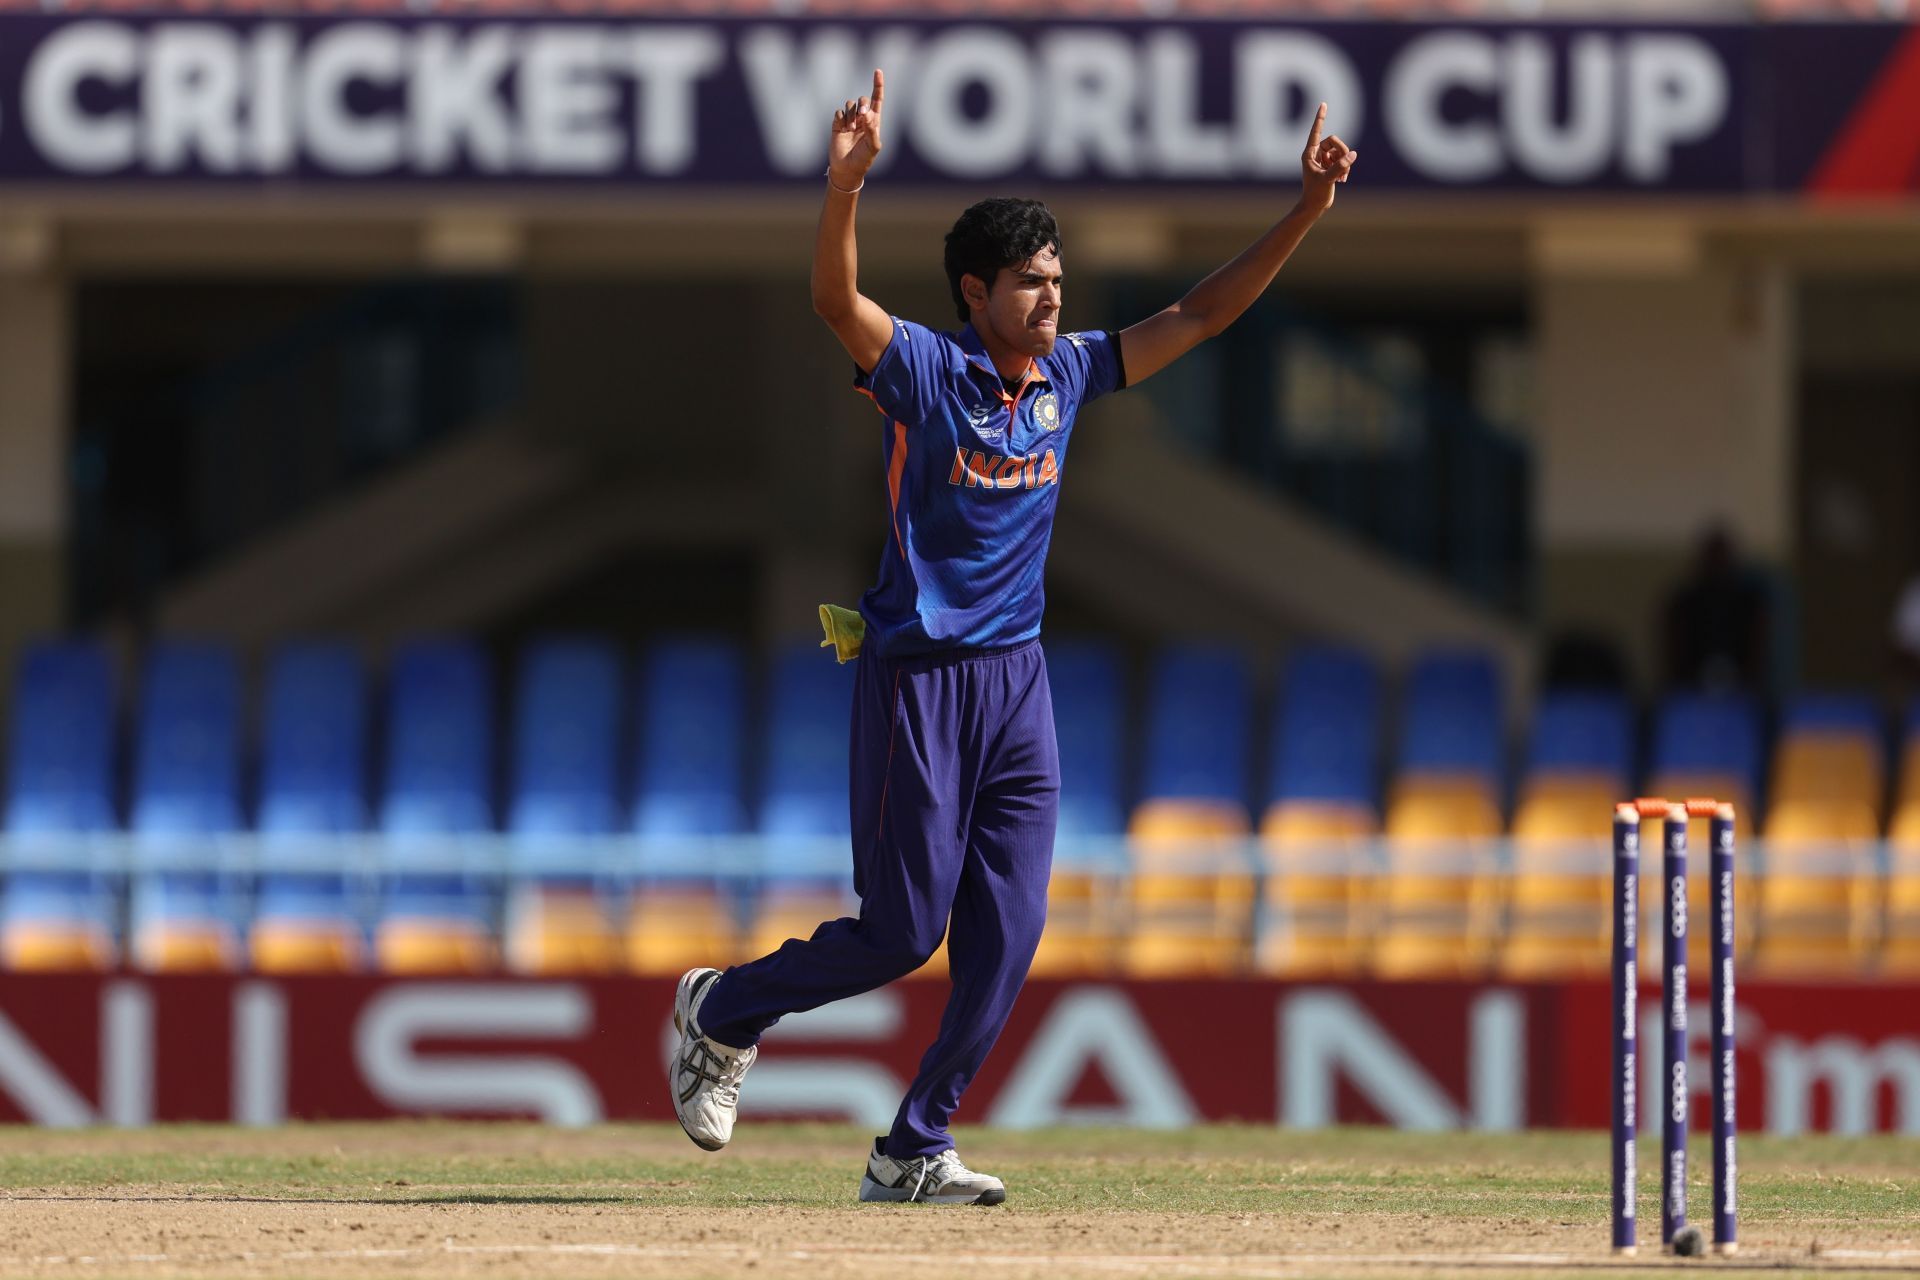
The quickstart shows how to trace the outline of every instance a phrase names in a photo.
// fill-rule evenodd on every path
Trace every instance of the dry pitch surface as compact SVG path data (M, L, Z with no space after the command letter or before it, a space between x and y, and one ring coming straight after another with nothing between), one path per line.
M855 1204L866 1133L828 1126L744 1126L728 1152L703 1155L670 1125L559 1131L528 1125L435 1123L66 1133L0 1129L0 1276L268 1276L800 1277L809 1280L899 1280L904 1276L1066 1280L1073 1277L1564 1276L1569 1272L1710 1269L1727 1275L1920 1271L1920 1139L1742 1141L1742 1254L1735 1260L1609 1259L1602 1135L1409 1135L1375 1130L1304 1134L1228 1126L1168 1134L1078 1130L1039 1134L962 1133L962 1153L1009 1182L1010 1203L993 1209ZM1657 1213L1652 1179L1644 1180L1641 1205ZM1693 1203L1706 1206L1706 1182L1696 1178Z

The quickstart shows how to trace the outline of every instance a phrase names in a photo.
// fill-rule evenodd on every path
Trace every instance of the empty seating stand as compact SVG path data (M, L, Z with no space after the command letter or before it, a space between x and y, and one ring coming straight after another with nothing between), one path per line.
M1568 691L1543 694L1536 708L1514 818L1506 938L1501 955L1502 972L1517 979L1605 973L1610 941L1610 835L1613 805L1630 794L1634 774L1632 712L1624 696L1606 692Z
M485 885L473 866L467 839L494 831L492 791L494 730L490 673L487 660L475 646L456 640L420 640L396 653L389 672L385 770L380 826L384 836L383 899L374 944L381 969L397 973L456 973L490 971L498 959Z
M12 697L13 715L8 739L4 826L15 842L16 855L33 861L12 867L0 905L0 967L12 970L100 970L115 961L110 885L93 869L82 837L114 830L115 693L111 668L104 650L90 644L47 641L30 645L19 664Z
M849 729L855 666L839 663L817 646L805 642L780 651L773 662L765 725L766 752L760 797L759 831L771 839L771 863L763 869L762 890L745 948L753 956L769 952L789 938L809 936L821 921L847 915L853 908L850 873L837 869L848 865L845 850L849 835ZM809 855L828 855L841 850L836 867ZM945 972L943 955L922 969Z
M716 638L680 637L653 645L643 657L637 688L637 732L632 830L650 842L649 864L639 879L626 926L626 957L636 972L676 975L695 964L723 965L741 957L740 911L751 906L724 890L711 865L711 845L748 830L746 791L747 656L737 644Z
M1382 762L1380 676L1370 659L1355 650L1310 647L1293 655L1283 667L1268 759L1267 802L1261 826L1266 865L1256 963L1263 972L1297 976L1350 974L1361 968L1370 934L1367 856L1379 827L1379 772Z
M1784 976L1816 976L1860 972L1878 938L1879 908L1874 860L1885 776L1884 731L1877 706L1865 696L1801 695L1790 700L1784 710L1774 752L1764 875L1758 878L1755 971Z
M1431 651L1415 660L1407 681L1396 774L1386 810L1387 864L1380 880L1379 939L1373 955L1376 972L1395 977L1462 977L1483 973L1489 960L1497 905L1493 840L1503 832L1501 812L1505 789L1503 713L1498 671L1490 655L1473 651Z
M208 971L238 967L241 961L239 887L219 863L224 838L245 828L240 791L243 720L240 673L233 653L216 645L172 641L158 645L147 656L139 695L129 821L134 849L130 920L131 948L136 965L156 971Z
M1252 715L1250 674L1240 653L1226 648L1194 646L1169 650L1155 664L1150 685L1142 794L1131 820L1136 856L1131 887L1132 918L1125 959L1127 970L1137 975L1232 973L1246 967L1251 940L1254 879L1245 864L1243 844L1251 829L1248 805Z
M532 644L523 655L518 676L510 758L508 869L513 885L507 905L505 956L510 969L531 974L610 973L623 967L622 947L611 918L609 872L600 856L620 824L619 761L625 700L620 659L612 644L587 638L552 638Z
M309 643L284 648L271 661L266 677L260 744L260 782L257 821L261 853L250 949L254 968L271 973L353 971L366 963L367 949L356 896L363 888L343 854L347 842L366 833L369 815L366 799L368 731L366 678L358 653L343 644Z
M1884 940L1880 959L1885 972L1906 977L1920 975L1920 697L1909 704L1900 735L1899 771L1895 782L1888 841Z
M1122 836L1125 828L1126 694L1122 660L1114 646L1094 641L1048 642L1046 654L1062 774L1058 840L1050 885L1047 927L1031 970L1039 976L1074 976L1109 972L1114 963L1120 929L1113 863L1083 853Z
M1663 698L1656 708L1646 793L1665 798L1707 797L1735 803L1737 840L1750 853L1737 862L1736 896L1745 908L1753 905L1751 839L1758 830L1753 818L1762 798L1763 733L1759 708L1750 697L1732 694L1678 693ZM1650 819L1641 824L1642 869L1640 898L1645 936L1657 936L1661 900L1659 866L1665 823ZM1757 911L1736 910L1736 948L1744 958L1751 950ZM1707 919L1707 878L1696 875L1689 879L1689 912L1693 919ZM1707 964L1709 930L1695 929L1690 932L1689 964L1698 967ZM1706 851L1709 828L1706 818L1689 821L1689 849Z

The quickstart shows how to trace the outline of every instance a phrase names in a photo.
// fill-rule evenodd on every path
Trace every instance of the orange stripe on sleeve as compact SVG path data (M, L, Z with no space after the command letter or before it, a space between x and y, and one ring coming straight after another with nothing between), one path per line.
M900 529L898 512L901 486L908 449L907 427L904 422L896 421L893 451L888 470L888 485L893 527L897 543L904 562L907 557Z

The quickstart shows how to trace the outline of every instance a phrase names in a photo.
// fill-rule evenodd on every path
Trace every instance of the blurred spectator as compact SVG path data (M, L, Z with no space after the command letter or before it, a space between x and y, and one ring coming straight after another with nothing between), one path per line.
M1599 630L1570 628L1554 633L1548 640L1541 682L1545 689L1625 692L1628 684L1626 659L1612 637Z
M1667 681L1671 687L1718 691L1761 691L1765 686L1768 670L1769 605L1766 591L1756 575L1741 563L1732 535L1724 526L1714 526L1701 538L1689 574L1670 592L1665 607L1663 636Z

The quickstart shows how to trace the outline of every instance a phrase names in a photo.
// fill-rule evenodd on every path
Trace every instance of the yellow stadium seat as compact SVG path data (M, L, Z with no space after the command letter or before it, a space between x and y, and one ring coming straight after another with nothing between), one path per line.
M1743 961L1751 955L1757 933L1757 906L1754 869L1754 815L1743 784L1730 775L1674 773L1655 778L1647 794L1678 800L1693 797L1711 798L1735 805L1735 954ZM1704 973L1709 962L1710 931L1701 924L1708 919L1709 889L1706 860L1710 853L1710 818L1695 816L1688 822L1688 857L1689 967ZM1658 939L1662 907L1661 868L1664 845L1664 819L1644 818L1640 827L1640 894L1643 947L1646 939Z
M1775 754L1772 793L1776 811L1782 804L1817 803L1865 809L1877 826L1883 778L1879 744L1867 735L1855 734L1800 733L1782 740ZM1769 830L1777 817L1777 812L1769 821Z
M1817 840L1782 836L1769 842L1764 874L1756 883L1757 938L1751 966L1756 974L1777 978L1851 976L1864 972L1878 941L1877 881L1871 866L1871 845L1858 839Z
M1617 779L1584 775L1547 774L1530 777L1523 785L1515 811L1512 834L1516 841L1609 840L1614 805L1623 798L1623 789Z
M268 920L257 923L251 931L250 946L252 966L257 972L271 974L318 973L348 973L360 969L366 957L358 929L350 921L302 920Z
M484 974L498 969L498 955L493 939L475 922L439 917L414 917L396 916L382 921L375 931L375 961L381 972L403 975Z
M1608 834L1566 838L1516 837L1513 848L1514 866L1509 888L1507 936L1498 956L1500 973L1515 979L1588 976L1607 971L1611 932L1611 842Z
M102 928L80 922L21 921L11 924L0 937L0 969L17 972L102 972L112 969L115 960L112 941Z
M1367 807L1286 800L1272 806L1263 819L1261 833L1267 870L1255 957L1256 970L1278 976L1309 977L1352 976L1362 968L1365 940L1370 934L1367 861L1378 823Z
M816 928L825 921L857 915L859 905L846 896L834 890L776 888L764 894L756 910L746 950L750 956L764 955L776 950L789 938L809 938Z
M1048 921L1029 973L1037 977L1097 977L1112 974L1117 962L1118 935L1116 894L1110 878L1084 872L1055 870L1049 886Z
M1129 887L1131 918L1123 955L1125 971L1134 976L1224 976L1246 971L1252 927L1254 888L1253 875L1244 868L1245 817L1241 814L1237 831L1216 828L1207 834L1178 836L1161 827L1144 836L1136 830L1134 871Z
M217 922L162 922L145 925L136 932L131 948L135 966L150 972L189 973L225 972L240 968L239 947L231 929Z
M1250 820L1245 807L1229 801L1201 799L1154 799L1142 802L1134 811L1129 822L1129 832L1137 840L1153 842L1179 842L1244 836L1250 831Z
M510 906L504 947L507 966L516 973L543 976L610 974L622 970L625 960L623 942L612 926L605 904L593 890L532 885L517 892Z
M711 887L652 887L637 892L629 908L625 941L626 968L638 974L675 976L695 966L725 967L744 957L740 930L728 902ZM753 954L771 950L789 935L784 934Z
M1898 839L1890 845L1889 872L1886 883L1885 936L1882 944L1880 966L1883 973L1905 977L1920 976L1920 839Z
M1480 976L1487 971L1497 918L1497 899L1492 842L1502 831L1498 802L1482 778L1415 774L1398 779L1390 794L1386 819L1385 866L1375 885L1377 936L1371 961L1374 973L1389 978L1458 978Z

